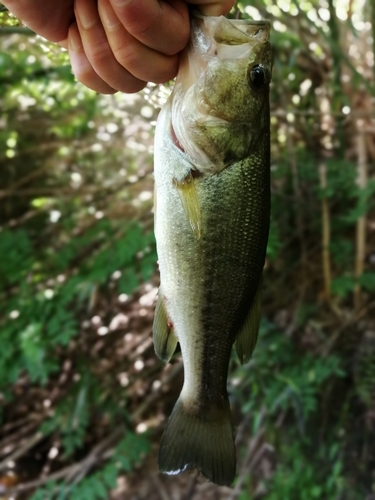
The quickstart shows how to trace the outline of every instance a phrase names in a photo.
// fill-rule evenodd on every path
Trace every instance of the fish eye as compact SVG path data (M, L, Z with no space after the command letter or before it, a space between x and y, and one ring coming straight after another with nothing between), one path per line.
M268 72L264 66L260 64L258 64L253 66L249 69L248 76L250 86L256 90L260 90L262 88L267 84L268 84Z

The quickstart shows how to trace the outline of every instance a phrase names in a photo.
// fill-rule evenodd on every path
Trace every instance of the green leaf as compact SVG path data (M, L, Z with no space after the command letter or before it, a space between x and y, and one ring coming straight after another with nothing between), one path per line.
M119 293L123 293L130 294L139 286L139 281L136 273L134 269L130 268L128 268L123 271L120 279L118 283L118 289Z
M359 278L359 283L366 291L371 292L375 291L375 272L367 271L365 271Z
M32 265L32 261L33 257L31 244L27 233L23 230L18 230L13 232L9 231L4 231L0 232L0 254L3 258L0 259L0 286L4 287L9 285L18 283L25 279Z
M332 291L333 294L338 296L344 298L350 293L354 290L355 285L355 281L354 277L350 276L340 276L338 277L333 279L331 283L331 287Z
M102 473L103 480L105 484L108 488L114 488L116 485L117 478L118 474L118 470L115 465L114 463L109 464L103 468Z

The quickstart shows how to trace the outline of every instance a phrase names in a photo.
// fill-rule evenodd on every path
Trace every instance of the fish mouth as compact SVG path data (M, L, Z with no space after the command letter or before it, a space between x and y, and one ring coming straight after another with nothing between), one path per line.
M228 128L228 134L240 129L247 134L248 124L248 118L228 111L221 106L217 106L217 100L211 99L204 84L204 77L209 67L211 72L206 74L214 75L221 62L225 65L232 60L241 61L241 70L247 82L248 65L259 59L263 61L263 50L269 48L269 36L271 23L267 20L229 20L224 17L206 17L199 14L192 18L191 39L189 46L181 53L179 71L174 89L170 101L170 118L169 137L174 147L192 163L213 170L215 165L211 154L206 151L202 144L200 137L206 132L215 134L217 128L217 137L225 133L223 129ZM216 86L216 78L211 76ZM215 162L222 160L215 158Z
M271 21L263 18L259 20L251 19L230 19L224 16L219 16L221 20L223 19L232 25L237 25L241 24L258 26L263 25L267 27L271 27ZM206 20L212 18L216 23L218 17L214 16L209 16L203 15L199 10L193 10L191 14L191 18L194 19Z
M266 19L257 20L249 19L231 19L230 22L233 25L239 25L254 26L270 28L271 24L270 20Z
M269 42L271 23L268 19L255 20L251 19L228 19L223 16L219 17L204 16L195 12L192 18L192 27L196 23L205 32L219 44L226 45L239 45L255 42Z

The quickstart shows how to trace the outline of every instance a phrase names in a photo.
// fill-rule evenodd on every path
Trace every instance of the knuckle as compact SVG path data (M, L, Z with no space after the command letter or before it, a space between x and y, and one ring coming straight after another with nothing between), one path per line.
M137 11L133 12L130 8L125 14L123 18L123 22L125 26L127 31L137 38L146 32L154 27L157 23L162 13L161 9L157 11L155 15L142 15Z
M155 83L163 83L173 78L177 71L177 60L175 57L171 63L164 61L160 64L155 57L152 61L151 56L148 60L148 65L140 64L140 54L136 51L129 50L129 48L113 51L117 62L131 74L143 81L151 81ZM145 84L137 90L144 88Z
M111 55L111 51L109 47L108 43L103 41L104 42L99 42L94 44L89 47L88 56L90 60L93 65L98 64L103 64Z
M149 79L154 83L161 84L173 79L176 75L177 71L177 64L176 64L159 70L159 71L152 76L154 77Z
M75 76L78 82L79 82L88 88L96 92L104 94L112 94L116 92L116 90L107 85L93 70L91 71L79 72L75 72Z
M113 48L113 54L115 58L120 65L126 69L131 72L132 68L133 68L139 64L139 56L138 51L132 49L131 43L126 45L119 45Z
M135 79L133 80L135 81L131 82L130 81L125 84L123 88L119 89L121 91L125 93L136 93L143 89L147 84L147 82L140 81L140 80Z
M163 52L166 56L173 56L177 54L183 50L188 42L190 34L190 29L189 25L184 24L179 31L175 36L174 42L168 45Z
M74 72L76 80L91 89L94 84L92 80L94 79L93 76L93 72L83 72L77 71L75 73Z

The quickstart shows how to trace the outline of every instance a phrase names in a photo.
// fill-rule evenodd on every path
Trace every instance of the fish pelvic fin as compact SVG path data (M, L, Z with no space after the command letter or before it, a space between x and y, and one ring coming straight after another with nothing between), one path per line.
M238 357L241 364L244 364L248 362L254 350L257 340L259 327L261 316L261 298L262 278L259 283L258 288L249 311L241 328L237 335L235 344Z
M169 362L175 351L177 346L178 340L174 332L173 328L170 324L162 295L159 294L156 305L153 326L153 339L155 352L160 359L166 362Z
M159 468L161 472L168 474L177 474L186 470L196 468L208 479L216 484L230 486L234 480L236 469L236 455L230 409L228 400L219 408L206 411L189 410L189 407L184 405L181 397L177 402L169 419L160 443L159 456Z

